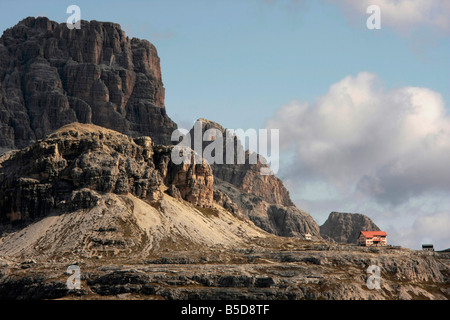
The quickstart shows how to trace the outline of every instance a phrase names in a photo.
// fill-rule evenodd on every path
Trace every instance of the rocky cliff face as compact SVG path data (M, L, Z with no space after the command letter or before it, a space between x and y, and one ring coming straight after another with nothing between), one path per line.
M166 115L164 103L164 89L161 77L160 61L154 46L146 40L129 39L117 24L113 23L92 21L82 21L80 29L69 30L64 23L60 24L43 17L36 18L28 17L4 32L0 40L0 148L21 148L27 146L33 141L44 138L48 134L66 124L74 122L92 123L133 136L149 136L157 143L170 144L170 135L177 125Z
M140 199L152 202L161 200L164 190L179 190L182 199L205 208L213 203L213 180L212 171L207 163L175 166L169 160L171 147L154 148L151 138L147 137L134 138L94 125L74 123L65 126L43 139L20 151L11 151L0 157L0 221L5 222L19 221L43 217L56 210L60 212L91 208L98 204L102 194L111 193L121 195L130 194Z
M270 170L264 159L258 154L256 163L250 161L251 154L244 150L239 138L235 136L231 138L234 146L233 163L226 164L226 141L228 133L220 124L206 119L199 119L190 132L191 148L195 148L195 127L201 128L201 137L207 132L215 136L209 141L203 141L201 152L206 152L215 143L218 136L222 136L223 146L223 155L216 156L214 151L213 156L217 159L222 157L222 164L211 163L214 177L214 187L218 196L222 193L235 204L234 210L247 217L262 229L274 234L282 236L293 236L303 238L307 232L316 238L320 238L320 232L319 227L312 217L306 212L298 209L291 200L288 192L281 180L274 175L261 175L261 169ZM238 153L243 155L244 163L238 163Z
M234 160L232 164L226 164L226 138L227 134L225 129L219 124L213 121L201 118L196 121L201 124L202 132L203 135L208 129L217 130L217 134L222 134L224 143L223 148L224 153L222 159L223 164L211 164L215 177L223 181L230 183L246 193L251 193L264 199L268 202L285 206L292 206L294 205L290 198L288 190L284 186L281 180L274 175L264 175L260 173L262 168L270 170L269 166L264 163L265 159L258 155L256 163L252 164L249 159L250 155L243 147L240 140L236 137L233 138L234 150L233 158ZM244 163L241 164L237 162L238 153L244 154ZM202 151L212 142L204 141L202 145ZM194 138L193 128L190 132L191 136L191 142ZM194 148L193 143L190 147Z
M333 240L340 243L344 243L355 244L360 233L360 231L371 231L369 230L377 231L381 229L368 217L362 214L354 213L350 213L332 212L322 226L320 226L320 233L323 238Z
M175 164L171 159L173 146L163 146L159 145L154 147L155 154L154 159L156 165L164 181L165 185L169 186L168 194L176 198L180 198L202 207L210 207L213 201L213 187L214 179L212 170L206 160L199 164L195 164L193 158L193 154L189 163Z

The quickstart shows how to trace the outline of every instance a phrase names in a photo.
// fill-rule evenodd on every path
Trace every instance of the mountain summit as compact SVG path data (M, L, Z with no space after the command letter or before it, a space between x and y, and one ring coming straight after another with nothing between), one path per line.
M161 76L160 61L155 47L148 41L127 37L119 25L114 23L93 21L81 21L81 29L68 29L65 23L59 24L44 17L35 18L30 17L23 20L13 27L5 30L0 40L0 148L21 148L27 146L32 142L42 138L63 125L74 122L91 123L115 130L131 136L149 136L157 143L170 144L170 135L177 126L166 114L164 102L165 93Z

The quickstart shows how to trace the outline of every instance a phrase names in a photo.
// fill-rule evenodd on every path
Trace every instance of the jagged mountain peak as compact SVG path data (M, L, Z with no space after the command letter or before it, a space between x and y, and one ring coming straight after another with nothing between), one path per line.
M234 140L233 156L234 163L226 163L227 141L227 131L218 122L200 118L189 132L190 136L191 148L196 148L195 138L204 136L205 131L212 129L218 129L222 134L224 155L222 163L210 163L214 175L215 197L221 201L233 203L233 210L238 211L251 220L258 226L267 231L282 236L293 236L303 238L309 233L316 239L320 238L319 226L308 213L297 208L292 201L288 191L281 180L274 175L267 175L261 174L261 167L269 168L265 160L261 161L259 154L256 163L252 163L249 158L251 154L246 150L245 152L238 136L232 136ZM213 141L201 141L202 151L204 151ZM239 152L243 152L244 163L237 162ZM197 136L195 131L201 129L201 134Z
M195 121L197 122L201 122L203 127L203 130L213 129L217 129L224 133L226 129L223 126L216 122L205 118L200 118Z

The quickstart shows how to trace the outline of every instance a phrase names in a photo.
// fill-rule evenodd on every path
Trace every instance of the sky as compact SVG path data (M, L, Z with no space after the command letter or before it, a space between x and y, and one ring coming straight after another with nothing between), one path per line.
M206 0L102 1L46 1L0 0L0 31L10 27L27 16L46 16L58 22L65 22L69 16L65 11L70 4L79 5L83 20L113 21L119 23L129 36L147 39L155 45L160 56L163 80L166 90L165 102L168 115L182 128L189 129L197 118L205 118L215 121L230 129L280 129L280 169L277 174L285 183L297 207L309 212L320 226L332 211L364 213L369 216L379 227L387 232L389 243L419 250L422 243L434 243L436 250L450 247L450 126L450 0ZM368 5L379 5L381 16L381 29L369 30L366 23L371 14L366 12Z

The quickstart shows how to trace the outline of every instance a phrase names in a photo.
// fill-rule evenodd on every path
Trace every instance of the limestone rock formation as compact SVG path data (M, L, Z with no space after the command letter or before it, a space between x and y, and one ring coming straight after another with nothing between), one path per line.
M111 193L122 195L128 194L151 202L161 200L164 191L169 187L179 189L182 198L196 205L209 207L213 201L213 180L212 171L207 163L177 166L172 165L167 158L170 147L154 148L151 139L147 137L132 138L115 131L88 124L73 123L65 126L43 139L20 151L11 151L0 157L0 221L5 222L18 221L43 217L55 210L68 211L91 208L98 204L102 194Z
M240 213L247 217L262 229L274 234L282 236L293 236L304 238L307 232L317 239L321 238L319 226L308 213L297 208L290 199L289 193L280 179L273 175L261 175L261 170L270 170L264 158L256 154L256 162L251 162L252 154L244 149L238 137L232 135L218 123L205 119L199 119L189 133L191 148L195 149L196 130L201 130L201 136L211 134L210 141L202 141L201 150L195 150L202 152L209 152L209 146L220 141L218 137L222 137L223 147L222 146L223 155L211 154L217 159L222 158L220 163L211 163L214 177L214 189L225 195L238 207ZM228 137L234 146L233 163L227 163L226 158L227 147L226 146ZM243 163L238 162L239 152L243 155Z
M320 233L323 238L333 240L340 243L344 243L355 244L360 233L360 231L371 231L369 230L377 231L381 229L368 217L366 215L355 213L351 213L331 212L328 218L322 226L320 226Z
M81 21L81 29L68 29L65 23L59 24L44 17L34 18L30 17L23 20L13 27L5 30L0 40L0 148L21 148L27 146L32 142L42 138L62 126L71 122L92 123L133 136L149 136L157 143L170 145L170 136L176 125L166 114L164 103L165 92L161 76L160 61L154 46L146 40L128 38L118 24L106 22L88 21Z
M155 154L154 159L156 165L166 185L170 186L170 192L172 196L177 197L179 196L183 199L200 206L207 207L211 205L213 201L213 183L214 179L212 169L206 161L196 164L193 159L195 155L192 155L191 161L187 163L176 164L171 160L171 156L174 146L165 146L159 145L154 147Z
M170 137L176 126L166 114L164 104L164 89L161 77L160 61L154 46L145 40L129 39L117 24L108 22L82 21L80 30L69 30L64 23L60 24L43 17L37 18L28 17L4 32L0 40L0 152L10 149L26 147L64 125L75 122L90 123L115 130L132 137L149 136L158 147L153 149L153 158L138 170L147 172L141 177L142 172L131 178L116 177L118 171L122 174L124 169L109 162L119 160L116 155L100 154L91 150L73 171L68 183L66 178L59 180L50 175L59 176L60 171L67 171L66 165L71 160L60 154L61 150L44 140L27 153L23 150L16 154L31 159L31 163L48 161L49 177L33 172L38 178L32 178L30 174L3 181L6 198L1 200L6 207L11 220L20 215L41 216L54 207L69 203L72 208L93 206L97 200L96 192L132 193L140 198L159 199L158 185L165 185L169 194L204 207L210 206L214 199L213 182L216 186L215 198L229 211L249 217L259 226L272 233L288 236L301 236L306 232L320 238L318 226L308 214L300 211L293 204L281 180L272 175L261 175L260 170L269 168L259 158L257 164L248 164L250 153L245 153L246 164L202 165L176 165L170 161L171 144ZM72 188L74 183L78 183L73 199L67 199L66 188ZM205 129L214 128L225 130L216 123L205 121ZM31 196L22 200L20 195L12 196L18 189ZM91 161L98 170L81 167ZM239 192L227 192L227 182ZM148 143L140 138L130 143ZM236 139L236 148L242 148L240 142ZM109 169L104 172L98 171L104 166ZM251 204L254 199L258 199L258 205ZM119 158L127 156L125 151ZM61 161L57 165L51 161ZM147 175L153 177L147 181Z
M196 121L201 124L203 134L208 130L217 130L217 134L222 134L224 144L223 149L224 153L223 155L222 164L211 164L215 177L221 180L232 184L245 192L259 196L269 202L285 206L292 206L294 205L290 198L288 190L284 186L281 180L274 175L264 175L260 173L262 168L270 170L269 166L265 163L265 159L259 155L253 154L256 158L256 163L250 163L251 154L244 150L241 142L237 136L232 137L234 146L233 164L226 164L226 138L228 133L221 125L213 121L201 118ZM244 159L244 163L240 164L237 159L238 153L242 153ZM202 151L212 142L204 141L202 147ZM190 131L192 143L194 140L194 127ZM193 143L190 147L194 148Z

